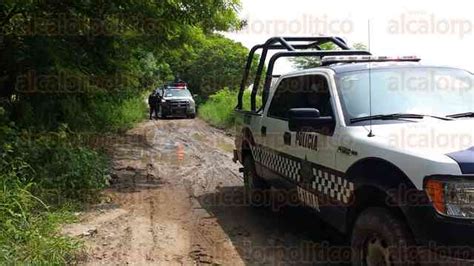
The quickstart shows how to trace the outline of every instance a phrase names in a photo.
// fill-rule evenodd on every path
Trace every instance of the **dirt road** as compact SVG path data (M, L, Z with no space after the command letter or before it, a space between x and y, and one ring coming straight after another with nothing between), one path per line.
M294 209L277 212L267 209L255 209L246 205L243 199L243 182L238 170L239 166L231 161L233 139L221 131L210 127L202 121L197 120L165 120L145 122L127 133L122 141L118 141L111 147L114 153L112 186L105 193L110 200L81 216L81 222L64 228L65 233L80 237L85 241L87 253L81 263L93 265L99 264L116 265L130 264L137 265L200 265L204 264L221 265L311 265L318 261L322 265L341 260L347 253L345 248L338 248L339 241L335 238L333 232L320 223L311 213Z

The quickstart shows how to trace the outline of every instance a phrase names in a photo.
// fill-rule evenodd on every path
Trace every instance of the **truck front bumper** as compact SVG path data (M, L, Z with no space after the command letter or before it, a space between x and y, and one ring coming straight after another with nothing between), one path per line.
M190 107L191 106L177 106L166 104L165 103L161 105L162 111L164 115L175 116L173 115L180 116L184 116L195 115L196 113L195 109Z
M423 265L446 265L447 262L457 262L468 265L474 265L474 220L470 219L458 219L443 216L437 213L433 206L429 204L420 204L420 206L406 206L404 209L405 216L413 234L419 245L425 249L420 256L420 263ZM427 200L426 195L424 191L420 191L417 199L422 199Z

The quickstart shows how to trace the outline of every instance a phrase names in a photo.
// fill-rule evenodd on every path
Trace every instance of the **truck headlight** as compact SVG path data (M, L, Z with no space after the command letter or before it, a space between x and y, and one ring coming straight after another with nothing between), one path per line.
M453 180L430 179L425 182L425 189L433 205L437 212L443 215L455 218L462 218L466 219L470 218L474 218L474 181L463 179L459 179L453 178Z

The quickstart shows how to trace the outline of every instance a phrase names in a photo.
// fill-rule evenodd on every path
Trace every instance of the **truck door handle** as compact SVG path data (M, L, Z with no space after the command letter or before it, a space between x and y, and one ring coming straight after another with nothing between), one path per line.
M267 128L264 126L262 126L261 129L261 135L264 137L266 137L267 133Z
M284 139L284 144L287 145L291 146L291 133L287 132L285 132L283 137Z

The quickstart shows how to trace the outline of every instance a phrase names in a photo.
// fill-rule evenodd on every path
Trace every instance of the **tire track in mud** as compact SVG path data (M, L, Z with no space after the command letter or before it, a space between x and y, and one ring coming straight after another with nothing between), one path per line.
M238 166L228 163L232 161L222 152L216 150L216 145L215 140L222 138L223 134L216 135L213 131L209 132L210 127L202 126L201 122L197 122L194 127L183 127L181 122L175 122L167 123L163 130L160 127L161 123L155 123L156 128L155 132L159 135L165 133L169 137L164 141L160 141L156 139L154 143L161 144L161 147L165 147L171 143L175 143L175 147L184 146L185 156L182 161L172 159L173 155L167 154L161 158L167 157L176 163L179 167L172 167L174 179L185 189L192 207L189 211L192 215L191 231L192 239L190 243L190 250L189 257L197 264L222 264L226 262L236 265L241 263L229 259L229 254L234 253L231 257L238 257L237 251L232 252L232 248L220 244L225 241L225 233L222 231L216 234L213 227L218 227L216 219L209 215L197 200L197 193L213 190L217 187L223 185L222 178L222 169L228 170L226 172L236 171ZM208 139L208 135L212 135L214 143ZM241 180L234 175L238 184L241 184ZM164 165L160 165L161 168L168 168L166 171L170 171L168 167ZM225 258L219 254L225 252ZM168 132L173 132L171 139ZM201 137L196 137L196 134L201 134ZM229 167L235 168L229 171ZM209 230L209 224L213 230Z
M243 200L243 181L238 171L239 165L232 162L233 139L220 130L212 128L200 120L162 120L145 122L127 133L127 142L119 141L114 147L114 184L104 193L109 199L107 203L97 207L82 216L81 222L65 229L70 236L88 227L94 227L98 232L91 236L82 236L87 246L86 258L80 264L186 265L313 265L315 260L302 255L314 255L306 246L325 243L328 229L314 221L312 217L297 211L275 213L268 209L258 210L247 206ZM290 257L291 251L300 255Z

